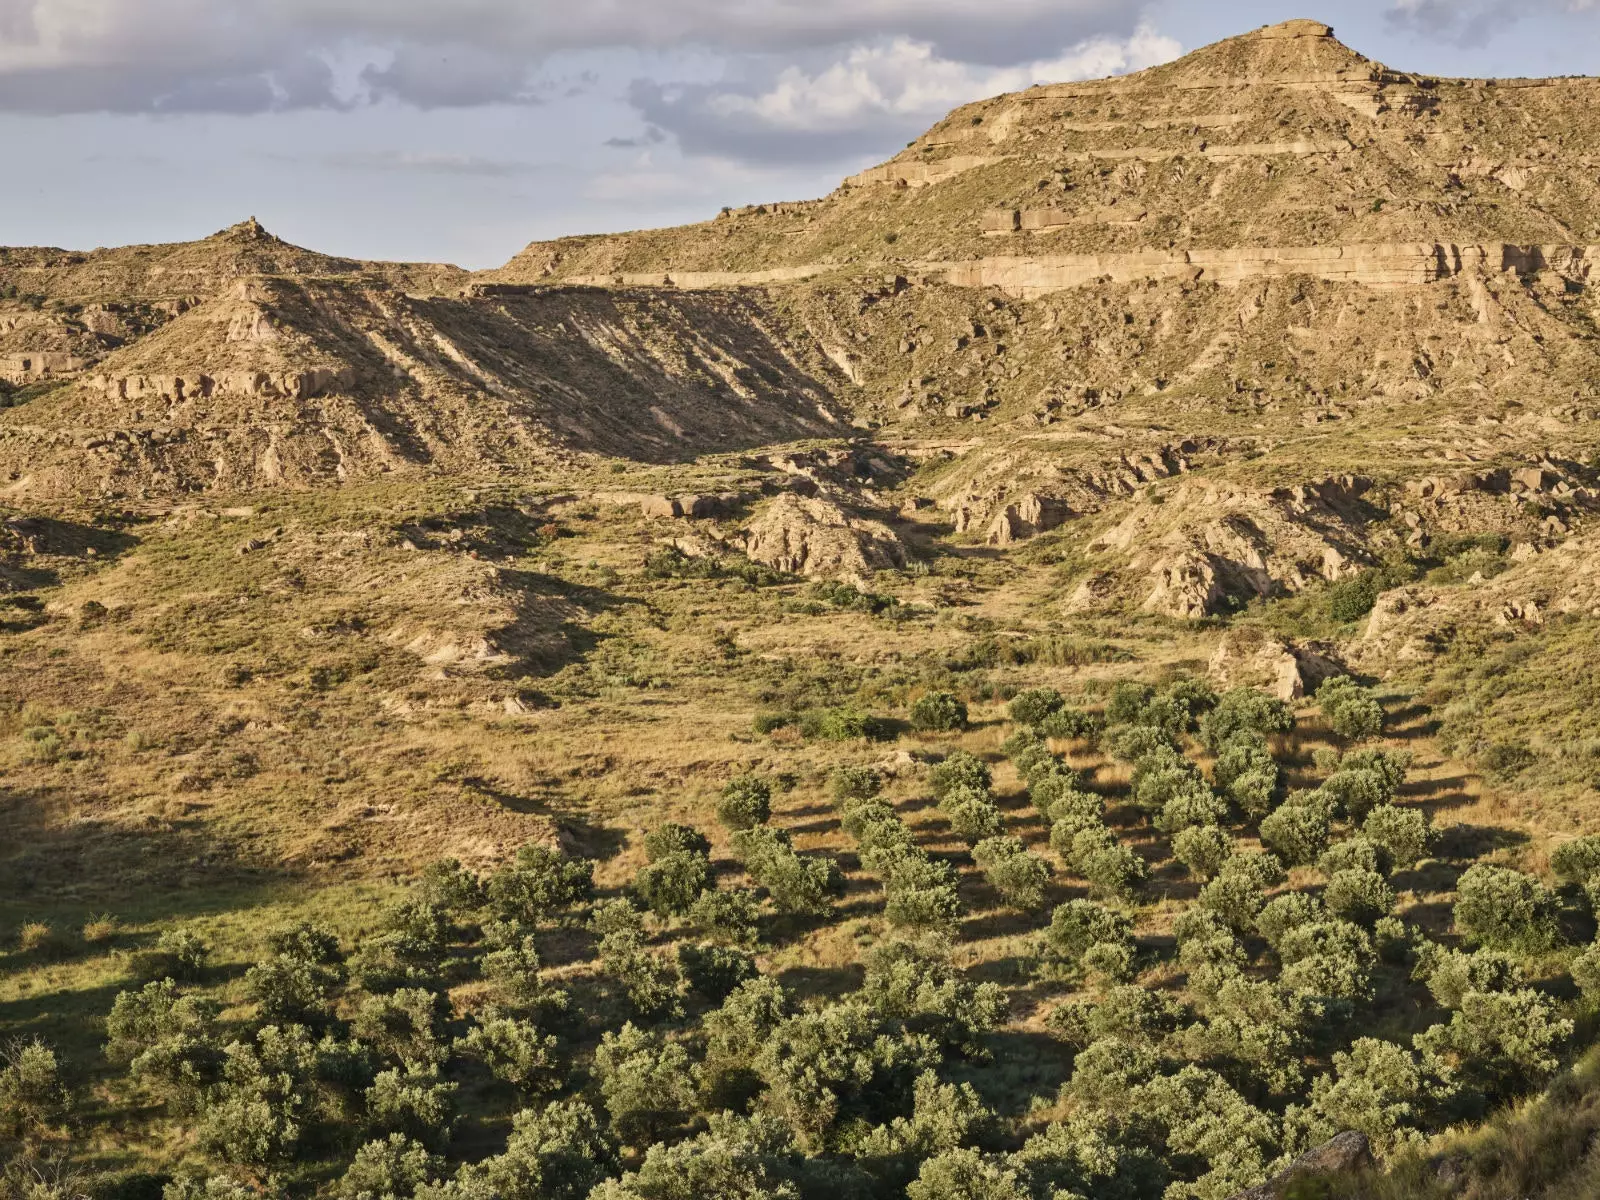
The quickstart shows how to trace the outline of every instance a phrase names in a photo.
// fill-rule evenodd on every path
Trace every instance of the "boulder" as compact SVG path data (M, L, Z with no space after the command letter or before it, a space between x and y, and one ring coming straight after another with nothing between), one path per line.
M854 515L831 501L789 493L778 496L752 521L745 534L745 551L749 558L783 572L813 577L839 577L863 581L877 570L902 568L906 561L904 545L892 529L880 522Z
M996 516L989 529L987 539L988 545L1005 546L1057 528L1072 515L1065 503L1055 498L1029 493L1007 506Z
M1301 1178L1330 1176L1371 1168L1375 1163L1368 1138L1359 1132L1349 1131L1340 1134L1321 1146L1307 1152L1296 1159L1281 1173L1265 1183L1235 1195L1231 1200L1286 1200L1292 1184Z
M1209 555L1192 551L1183 551L1156 564L1151 571L1156 586L1142 605L1145 611L1184 619L1198 620L1212 614L1227 595L1215 563Z
M1276 639L1259 629L1243 627L1230 630L1211 659L1208 668L1210 676L1223 689L1244 686L1259 687L1287 703L1313 693L1325 679L1345 672L1329 650L1320 646L1296 646Z

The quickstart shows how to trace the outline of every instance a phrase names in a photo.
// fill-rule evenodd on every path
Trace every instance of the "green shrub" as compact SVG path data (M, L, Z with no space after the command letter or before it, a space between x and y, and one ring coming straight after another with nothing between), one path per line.
M1053 688L1043 687L1020 691L1010 702L1008 710L1012 720L1020 725L1036 727L1064 707L1064 700L1060 692Z
M1566 883L1581 886L1588 883L1600 870L1600 834L1574 839L1563 843L1552 851L1550 858L1551 867L1559 878Z
M1122 845L1110 831L1101 825L1079 829L1074 835L1066 857L1072 870L1090 884L1092 893L1104 897L1131 898L1138 885L1144 881L1148 872L1143 859L1129 847Z
M1582 953L1573 960L1570 970L1571 976L1586 1000L1593 1004L1600 1001L1600 943L1594 943L1584 949Z
M842 766L834 771L830 779L830 790L835 806L842 807L853 802L872 799L882 791L883 778L874 768L862 766Z
M1570 1020L1558 1017L1549 999L1538 992L1526 989L1506 992L1467 992L1448 1024L1435 1025L1413 1039L1426 1065L1458 1077L1464 1085L1498 1095L1536 1085L1555 1071L1574 1028Z
M703 852L677 851L666 854L643 866L635 876L633 889L647 907L663 918L686 914L699 896L713 884L709 861Z
M1215 707L1199 721L1200 739L1211 753L1219 753L1236 734L1247 731L1263 735L1290 732L1295 726L1293 711L1287 704L1263 693L1247 688L1232 689L1221 696Z
M800 729L803 736L809 739L828 741L887 740L894 735L885 722L850 706L809 711L801 718Z
M1384 723L1384 713L1381 705L1369 690L1362 687L1350 676L1336 676L1325 681L1315 694L1323 714L1336 735L1348 741L1368 740L1381 734Z
M515 1017L490 1015L473 1027L465 1037L457 1041L456 1048L479 1058L495 1077L510 1084L524 1094L541 1094L559 1089L565 1080L566 1070L560 1056L558 1039L532 1022Z
M1485 772L1497 781L1510 782L1537 762L1537 755L1526 742L1518 740L1503 740L1492 743L1478 753L1478 759Z
M754 893L745 888L723 891L707 891L701 894L690 908L689 920L704 936L718 944L753 949L760 941L760 907Z
M1047 942L1053 952L1071 961L1078 961L1093 945L1105 943L1133 947L1132 924L1126 916L1092 901L1079 899L1062 904L1054 910L1047 934Z
M992 784L992 776L987 765L975 756L959 748L949 753L930 773L930 782L935 796L941 798L953 789L960 787L984 793L988 792Z
M966 728L968 721L968 712L966 704L956 696L947 692L933 692L921 696L912 706L910 712L910 722L913 729L920 732L949 732Z
M455 1100L459 1085L441 1080L436 1067L412 1064L401 1070L390 1070L379 1073L365 1093L368 1131L376 1135L400 1134L438 1151L448 1144L457 1119Z
M1431 832L1426 814L1420 810L1402 808L1385 804L1371 809L1362 825L1362 835L1381 849L1393 867L1403 868L1413 866L1426 856L1431 840Z
M1123 681L1115 684L1105 709L1105 717L1108 724L1114 726L1139 724L1145 708L1154 696L1154 689L1147 684L1134 681Z
M0 1052L0 1138L32 1143L45 1137L65 1119L70 1107L70 1095L62 1080L60 1066L55 1052L38 1038L15 1041Z
M764 825L771 817L771 787L764 779L751 775L743 775L730 780L723 788L717 807L717 819L726 828L733 831L747 830L758 825Z
M1314 896L1301 892L1288 892L1273 899L1264 906L1256 918L1256 929L1260 936L1276 949L1284 936L1294 929L1323 920L1325 915L1322 903Z
M134 969L137 976L143 980L152 981L169 978L181 981L195 981L203 976L211 948L196 934L186 930L169 930L163 932L152 949L140 951L134 955Z
M1306 1140L1317 1145L1349 1129L1366 1135L1375 1151L1387 1157L1405 1147L1420 1146L1429 1098L1424 1077L1412 1052L1391 1043L1371 1038L1357 1038L1347 1050L1333 1054L1333 1072L1313 1081L1308 1115L1314 1117L1307 1130Z
M616 1146L594 1111L582 1100L566 1100L518 1112L513 1118L511 1135L502 1154L460 1168L452 1187L427 1191L425 1200L586 1200L592 1190L618 1170Z
M618 1135L630 1145L643 1147L661 1139L668 1132L682 1125L694 1110L701 1072L682 1045L668 1042L629 1023L619 1031L605 1033L595 1055L594 1068L604 1102Z
M1234 839L1224 830L1215 825L1191 825L1180 830L1173 839L1174 856L1198 879L1207 880L1213 878L1234 851Z
M1523 976L1514 959L1500 951L1481 949L1471 953L1428 947L1431 951L1419 966L1419 972L1425 973L1428 988L1439 1006L1450 1009L1459 1009L1466 995L1473 992L1501 992L1514 990L1522 986Z
M1044 859L1027 851L1022 842L1015 837L1002 835L989 838L977 844L972 851L974 860L984 872L990 884L997 890L1008 905L1022 911L1037 909L1043 902L1045 889L1051 876L1050 866Z
M1003 821L999 810L987 796L963 788L948 792L939 806L949 821L953 832L971 847L979 843L1003 833Z
M1067 740L1094 739L1102 729L1103 723L1096 715L1071 708L1064 707L1047 715L1038 723L1037 730L1042 736Z
M429 1151L427 1147L400 1134L392 1134L387 1138L366 1143L357 1150L353 1162L338 1183L336 1193L343 1200L402 1200L415 1196L417 1189L442 1174L443 1160Z
M1391 912L1395 901L1394 893L1381 874L1373 870L1361 868L1336 870L1331 876L1324 890L1323 899L1328 910L1336 916L1356 924L1370 926Z
M443 995L424 989L399 989L391 994L369 996L357 1011L352 1024L353 1035L373 1047L381 1055L393 1062L432 1064L442 1062L446 1055L444 1028L449 1016L449 1002Z
M1304 792L1294 795L1260 823L1260 835L1263 842L1288 866L1307 865L1316 862L1329 843L1333 801L1321 792Z
M488 900L502 920L517 920L533 927L593 895L594 863L586 859L570 859L557 849L536 844L521 847L514 862L492 875L487 886Z
M1479 864L1467 869L1458 882L1454 917L1456 925L1469 940L1488 948L1535 953L1549 948L1557 942L1554 899L1534 877L1506 868Z
M1355 836L1333 844L1318 858L1317 867L1326 877L1347 870L1361 870L1381 873L1385 871L1384 855L1377 844L1362 836Z
M667 822L649 831L644 835L643 846L648 861L653 863L673 853L687 853L708 856L711 850L710 842L705 836L693 828L680 824Z
M677 952L679 972L691 990L714 1002L720 1002L742 983L759 974L754 960L750 954L735 947L712 944L697 945L686 943L679 945Z
M952 966L948 944L931 940L915 943L888 939L875 945L867 954L865 978L858 994L883 1021L891 1022L914 1033L933 1037L943 1046L971 1057L987 1057L983 1039L1002 1023L1009 1005L1003 989L994 983L974 984Z

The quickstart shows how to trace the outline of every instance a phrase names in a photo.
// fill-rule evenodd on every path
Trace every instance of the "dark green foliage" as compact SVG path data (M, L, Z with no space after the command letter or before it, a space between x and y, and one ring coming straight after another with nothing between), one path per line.
M992 785L992 778L989 768L979 759L964 750L954 750L931 771L930 780L934 795L941 798L948 792L959 786L986 794Z
M1254 932L1256 916L1265 904L1265 889L1282 880L1282 866L1272 855L1252 854L1235 854L1225 861L1215 876L1201 891L1198 898L1199 905L1219 918L1227 927L1240 934Z
M861 766L844 766L835 770L830 779L830 790L834 803L841 807L852 802L872 799L881 792L884 783L881 775L873 768Z
M134 957L134 970L139 978L151 981L166 979L193 982L202 977L210 950L206 943L196 934L183 930L171 930L162 933L153 948L138 952Z
M1328 847L1335 803L1324 792L1298 792L1260 823L1260 838L1286 865L1294 866L1314 864Z
M558 850L542 845L528 845L519 850L515 862L492 875L487 886L488 899L501 919L520 921L534 927L592 895L594 863L585 859L569 859Z
M1564 842L1551 852L1550 864L1557 876L1565 883L1582 886L1590 882L1600 871L1600 835L1592 835Z
M1488 949L1479 949L1473 953L1443 949L1429 943L1416 974L1426 979L1429 991L1440 1006L1449 1009L1460 1008L1465 996L1473 992L1497 992L1513 990L1523 985L1523 976L1514 959L1502 952Z
M1558 1016L1548 997L1529 989L1498 992L1467 992L1448 1024L1436 1025L1415 1037L1415 1044L1425 1063L1460 1078L1464 1084L1495 1095L1545 1079L1559 1066L1561 1052L1574 1031L1572 1021Z
M800 1200L794 1181L803 1172L804 1162L786 1125L762 1113L748 1118L727 1112L710 1116L707 1130L684 1142L652 1145L636 1170L598 1186L589 1200Z
M660 1014L677 1005L677 980L675 972L661 956L646 947L644 930L637 911L628 900L618 899L598 906L591 917L590 929L599 935L598 953L603 968L622 990L635 1012L646 1017Z
M688 943L679 945L677 952L679 972L692 991L714 1002L720 1002L744 982L758 974L754 959L746 952L735 947L712 944L698 945Z
M1256 919L1256 930L1275 949L1289 931L1324 919L1324 909L1320 899L1305 892L1288 892L1274 898L1263 907Z
M1235 850L1233 838L1224 830L1214 825L1192 825L1180 830L1173 840L1173 854L1199 880L1208 880L1214 877Z
M418 898L440 910L458 917L464 917L478 910L485 904L486 897L483 883L475 873L465 870L457 859L442 859L428 865L424 870L417 889Z
M1368 740L1381 734L1384 723L1384 713L1381 705L1369 690L1362 687L1348 676L1335 676L1323 683L1316 694L1322 713L1336 735L1348 741Z
M860 996L883 1019L913 1033L931 1036L944 1046L973 1057L985 1057L984 1039L1005 1017L1009 1005L1003 989L994 983L972 984L950 965L948 945L887 940L872 949L867 956L866 973Z
M974 846L986 839L999 835L1003 829L1003 820L998 809L988 795L965 788L956 788L946 793L938 805L949 821L953 832L969 845Z
M1146 706L1154 696L1154 689L1146 684L1124 680L1116 685L1105 708L1105 717L1108 725L1113 726L1138 724Z
M717 808L718 821L726 828L733 831L747 830L767 822L771 815L771 787L766 781L751 775L735 777L724 786Z
M754 893L746 889L703 892L690 908L689 920L704 936L718 944L753 949L760 941L760 907Z
M503 1154L461 1168L452 1190L428 1194L425 1200L585 1200L592 1189L617 1171L616 1145L590 1106L580 1100L557 1101L540 1109L526 1109L515 1114L511 1136Z
M1168 1181L1167 1172L1134 1127L1135 1121L1102 1112L1077 1113L1065 1124L1052 1124L1030 1138L1010 1160L1029 1185L1029 1194L1036 1197L1081 1196L1101 1200L1154 1200L1162 1195Z
M178 1112L190 1112L198 1105L204 1089L219 1076L223 1057L215 1027L218 1006L208 999L181 995L171 979L148 984L140 992L120 992L106 1021L106 1054L114 1063L127 1064L131 1077L150 1087Z
M1363 837L1357 836L1334 843L1318 860L1317 867L1323 874L1330 877L1339 871L1360 870L1385 873L1385 856L1378 845Z
M635 876L633 889L645 905L659 916L668 917L686 914L701 894L713 884L709 860L703 852L681 850L665 854L644 865Z
M594 1068L613 1127L626 1144L645 1147L684 1123L694 1108L701 1073L682 1046L628 1024L619 1031L605 1033L595 1056Z
M1317 1145L1348 1129L1367 1135L1376 1153L1388 1156L1403 1148L1419 1143L1429 1101L1427 1083L1413 1053L1402 1047L1372 1038L1359 1038L1346 1050L1333 1054L1333 1071L1313 1081L1309 1110L1305 1115L1305 1141Z
M1036 909L1043 903L1045 890L1051 875L1050 865L1043 859L1030 853L1019 839L1011 836L992 836L973 847L973 858L984 872L987 879L1009 906L1024 911Z
M62 1081L60 1064L54 1051L38 1038L15 1041L0 1051L0 1142L9 1139L30 1143L40 1140L63 1122L71 1105L70 1093Z
M1418 809L1407 809L1385 804L1371 809L1362 825L1362 835L1381 850L1391 868L1409 868L1426 856L1431 840L1431 832L1426 814Z
M761 1086L753 1068L756 1057L772 1033L790 1013L789 999L783 987L769 977L759 976L746 981L730 993L719 1009L707 1014L703 1023L706 1045L704 1068L704 1085L710 1109L740 1109Z
M1328 910L1336 916L1354 923L1370 927L1392 910L1395 900L1394 893L1380 873L1370 869L1355 867L1335 871L1330 877L1322 897Z
M215 1158L230 1164L262 1168L295 1158L309 1125L317 1116L315 1104L316 1050L304 1028L266 1026L257 1033L254 1042L232 1042L226 1047L222 1082L208 1094L199 1134L200 1144Z
M365 1095L368 1131L378 1135L399 1133L435 1150L441 1150L448 1144L457 1119L455 1096L459 1085L441 1080L437 1068L433 1066L410 1065L402 1069L393 1069L379 1073Z
M846 707L813 710L804 714L800 722L801 734L807 738L828 741L882 740L893 736L889 726L883 721L857 709Z
M1132 925L1127 916L1089 900L1073 900L1059 906L1054 910L1047 934L1048 944L1053 952L1071 961L1079 960L1093 945L1105 943L1132 947Z
M415 1195L418 1188L442 1175L443 1161L425 1146L400 1134L393 1134L386 1138L366 1143L357 1152L351 1165L336 1187L341 1200L404 1200Z
M922 696L911 706L910 719L912 728L920 732L946 732L964 729L969 718L966 704L956 696L947 692L932 692Z
M530 1021L510 1016L489 1016L471 1029L467 1036L456 1043L457 1050L477 1056L492 1074L526 1094L536 1094L557 1090L565 1080L566 1069L560 1055L558 1039Z
M1037 727L1064 707L1064 700L1060 692L1055 689L1046 687L1031 689L1020 692L1011 700L1008 709L1011 719L1018 724L1031 727Z
M843 893L843 877L834 859L823 856L800 856L793 850L787 833L764 826L756 826L734 834L733 848L753 880L767 890L774 905L782 912L801 914L821 914L828 911L834 898Z
M1239 732L1252 732L1263 735L1290 732L1294 727L1294 714L1287 704L1263 693L1248 688L1233 689L1220 697L1214 708L1199 720L1200 739L1211 752L1218 753Z
M1064 739L1094 739L1104 726L1102 720L1094 714L1071 708L1064 707L1043 718L1037 727L1039 733L1045 737Z
M1331 585L1327 592L1328 611L1333 620L1342 623L1350 623L1361 620L1370 613L1385 586L1385 573L1376 569L1369 569L1353 577Z
M1136 763L1158 754L1166 753L1177 754L1170 735L1158 727L1143 725L1126 725L1112 728L1103 739L1105 747L1112 756L1122 762Z
M1147 875L1146 865L1135 851L1119 842L1111 831L1099 825L1075 829L1064 855L1071 870L1088 883L1095 894L1102 897L1129 898Z
M1229 798L1247 815L1258 820L1270 812L1279 786L1280 771L1272 756L1265 736L1256 730L1242 730L1230 736L1218 752L1213 771L1213 778L1218 791Z
M1485 947L1531 953L1550 948L1557 940L1554 897L1533 877L1505 868L1479 864L1468 869L1457 882L1457 899L1454 909L1455 924L1467 938Z
M442 1061L447 1051L443 1030L449 1015L449 1002L443 995L424 989L402 989L393 993L369 996L357 1011L352 1024L353 1033L390 1062L434 1064Z
M710 843L706 837L693 828L680 824L668 822L648 831L643 838L643 846L648 861L654 863L671 854L682 853L709 856L711 849Z
M1279 935L1275 948L1284 967L1280 980L1290 990L1307 995L1348 1000L1367 999L1370 987L1370 973L1375 961L1372 939L1366 930L1349 922L1335 919L1324 919L1294 926Z

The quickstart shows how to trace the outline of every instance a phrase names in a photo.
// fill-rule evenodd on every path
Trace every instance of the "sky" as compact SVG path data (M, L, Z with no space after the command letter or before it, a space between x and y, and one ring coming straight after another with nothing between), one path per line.
M270 231L299 244L349 256L499 266L532 239L702 221L724 206L825 195L846 175L887 158L957 104L1038 83L1101 76L1157 64L1224 37L1295 16L1326 20L1351 47L1400 69L1455 76L1600 75L1600 0L1323 0L1320 10L1302 0L451 0L0 0L0 244L74 247L195 239L254 214Z

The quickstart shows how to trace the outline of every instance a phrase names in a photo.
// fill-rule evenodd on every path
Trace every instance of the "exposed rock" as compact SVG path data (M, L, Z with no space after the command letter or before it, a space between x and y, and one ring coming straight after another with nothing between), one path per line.
M1325 647L1299 647L1278 640L1256 628L1244 627L1229 631L1209 663L1209 673L1220 688L1247 686L1262 688L1287 703L1314 692L1325 679L1344 672Z
M987 538L988 545L1005 546L1057 528L1072 515L1064 502L1055 498L1028 492L1015 502L1007 505L991 524Z
M1118 582L1115 572L1101 571L1092 574L1079 585L1065 603L1063 609L1066 614L1073 615L1091 612L1105 608L1115 598Z
M1369 1168L1375 1164L1368 1138L1359 1132L1349 1131L1338 1135L1323 1145L1303 1154L1281 1173L1265 1183L1237 1194L1232 1200L1285 1200L1291 1184L1302 1177L1337 1175Z
M784 572L814 577L841 577L864 580L875 571L902 568L906 561L903 544L893 530L880 522L855 516L831 501L785 493L771 502L751 523L746 532L745 551L750 558Z

